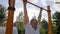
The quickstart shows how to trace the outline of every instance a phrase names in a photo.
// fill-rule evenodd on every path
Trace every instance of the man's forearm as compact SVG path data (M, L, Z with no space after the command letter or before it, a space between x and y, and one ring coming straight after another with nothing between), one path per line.
M39 15L38 17L38 21L40 24L41 19L41 15Z
M24 7L24 24L26 25L29 20L28 17L26 5Z
M40 10L38 18L38 23L39 21L40 23L41 19L42 14L41 16L42 12L42 8L40 8Z
M25 5L24 8L24 16L27 16L27 10Z

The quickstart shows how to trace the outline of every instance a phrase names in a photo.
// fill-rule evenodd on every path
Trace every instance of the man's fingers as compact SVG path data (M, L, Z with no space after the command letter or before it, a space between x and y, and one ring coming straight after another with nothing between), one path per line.
M23 0L24 5L26 5L27 1L28 0Z

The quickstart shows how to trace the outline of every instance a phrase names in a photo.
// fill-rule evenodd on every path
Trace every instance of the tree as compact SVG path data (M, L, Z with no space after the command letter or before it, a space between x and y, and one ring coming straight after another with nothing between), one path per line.
M0 24L1 26L4 21L6 16L6 15L5 11L6 13L5 7L0 4Z
M24 31L23 19L23 12L19 13L19 14L16 21L16 25L18 32L18 34L24 34L25 32L24 33L25 29Z
M60 15L59 17L60 13L60 12L56 11L53 15L52 17L53 19L53 28L54 32L53 30L54 34L57 34L57 29L60 24Z
M41 27L42 34L49 34L48 33L48 25L47 21L43 18L41 22L42 28ZM44 32L45 33L43 33L43 32Z
M60 22L60 15L59 17L60 13L60 12L55 12L52 17L53 18L53 22L57 23L56 24L56 26L58 26Z
M18 31L18 34L24 34L24 29L23 22L16 22L16 26Z

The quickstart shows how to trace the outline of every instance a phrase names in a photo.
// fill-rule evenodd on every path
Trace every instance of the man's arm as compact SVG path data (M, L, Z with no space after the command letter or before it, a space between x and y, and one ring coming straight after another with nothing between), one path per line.
M42 8L40 8L39 16L38 17L38 21L40 25L41 20Z
M24 24L26 25L27 24L29 20L27 12L26 6L24 6Z
M26 1L24 0L23 0L24 6L24 25L26 25L27 24L29 20L27 12L27 8L26 7L27 0Z

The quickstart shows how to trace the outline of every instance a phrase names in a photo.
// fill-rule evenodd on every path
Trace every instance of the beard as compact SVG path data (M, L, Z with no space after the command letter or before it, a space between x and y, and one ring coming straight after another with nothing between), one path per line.
M35 31L37 29L37 25L32 26L34 29Z

